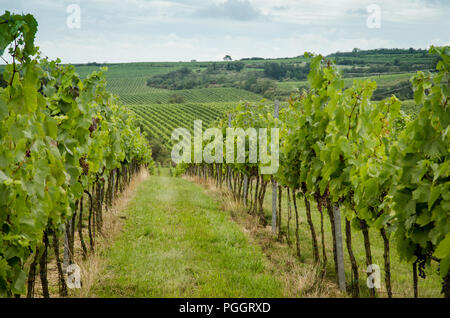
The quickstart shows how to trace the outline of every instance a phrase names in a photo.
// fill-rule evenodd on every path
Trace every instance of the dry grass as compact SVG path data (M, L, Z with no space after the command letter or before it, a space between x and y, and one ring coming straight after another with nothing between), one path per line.
M91 289L100 273L103 271L105 264L102 254L120 232L122 227L123 219L122 211L125 209L129 202L134 196L137 186L146 179L148 178L148 172L146 169L142 169L132 180L129 185L121 195L116 199L114 201L112 206L107 213L105 213L103 221L102 235L97 238L95 252L90 254L87 259L83 261L80 253L76 259L77 263L81 268L82 272L82 280L83 284L81 289L73 289L70 296L84 298L90 296Z
M81 269L81 277L82 287L79 289L69 289L69 293L68 297L82 298L91 297L91 290L93 286L102 272L105 266L105 260L102 254L109 245L113 242L115 237L121 232L124 217L122 212L127 206L129 202L134 196L137 186L149 177L147 169L143 168L131 181L124 191L115 198L111 207L106 211L104 207L102 234L95 237L95 251L88 253L87 259L83 259L82 249L77 230L76 233L74 247L74 261ZM51 297L59 297L58 276L56 261L53 256L48 265L48 271L47 275L49 283L49 291ZM37 275L35 286L35 297L42 297L42 290L39 275ZM84 239L88 238L87 228L85 233L83 232ZM89 249L88 241L86 241L87 248ZM53 252L52 248L49 248L49 252ZM62 248L62 241L59 246ZM61 260L63 255L60 253Z
M233 199L233 194L225 186L221 188L217 188L214 181L206 181L202 178L184 177L188 180L202 185L210 195L220 201L223 210L229 212L233 220L241 226L243 231L247 236L249 241L260 246L266 258L266 265L269 271L281 280L283 284L285 297L310 297L319 298L342 297L349 297L340 292L336 283L325 275L321 267L313 262L306 260L300 260L296 255L294 247L290 247L287 243L274 238L269 225L265 227L260 224L258 218L246 212L246 208L239 202Z

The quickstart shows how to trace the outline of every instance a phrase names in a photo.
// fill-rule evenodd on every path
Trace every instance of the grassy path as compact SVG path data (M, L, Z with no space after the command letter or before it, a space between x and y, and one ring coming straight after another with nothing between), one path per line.
M159 177L153 176L140 185L135 197L124 212L127 219L122 232L105 255L107 266L93 290L93 294L98 297L282 297L282 283L266 270L264 255L258 246L250 244L238 225L231 220L228 214L220 210L219 203L210 198L200 186L179 178Z

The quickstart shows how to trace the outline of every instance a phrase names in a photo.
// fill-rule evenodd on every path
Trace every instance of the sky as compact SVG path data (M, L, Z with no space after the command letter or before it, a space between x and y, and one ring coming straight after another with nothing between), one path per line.
M450 45L450 0L236 0L13 0L0 0L0 15L6 10L16 13L32 13L40 24L36 41L44 55L52 59L60 58L64 63L174 61L219 61L227 54L236 59L247 57L258 57L271 58L303 55L305 51L323 54L350 51L354 48L366 49L381 48L427 48L431 45Z

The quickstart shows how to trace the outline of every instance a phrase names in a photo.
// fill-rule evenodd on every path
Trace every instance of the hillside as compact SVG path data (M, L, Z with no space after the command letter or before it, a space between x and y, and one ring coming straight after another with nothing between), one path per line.
M164 161L168 161L167 154L171 144L170 137L173 129L179 127L187 128L192 132L194 119L201 119L207 125L223 115L242 101L255 103L264 98L271 100L278 99L284 102L294 91L308 88L307 75L309 68L309 58L300 57L271 59L251 58L234 61L206 62L153 62L114 64L103 64L91 63L87 65L76 65L77 72L82 76L106 66L107 89L138 115L140 125L153 143L160 143L166 148ZM356 50L352 52L337 53L327 56L335 61L343 74L345 87L351 86L354 80L373 80L377 82L377 89L372 97L377 101L394 94L404 101L404 110L413 117L418 109L406 100L412 99L412 88L409 80L417 69L430 69L436 61L424 50L383 49L366 51Z

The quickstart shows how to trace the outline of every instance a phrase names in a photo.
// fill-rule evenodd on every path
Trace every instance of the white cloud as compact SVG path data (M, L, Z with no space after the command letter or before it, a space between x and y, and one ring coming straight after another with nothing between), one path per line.
M299 55L307 50L325 54L354 48L401 47L426 47L433 43L446 44L450 41L448 36L450 7L444 0L342 0L338 1L322 0L309 1L303 0L217 0L205 2L201 0L16 0L0 0L0 7L15 12L34 13L39 23L37 42L44 53L53 58L60 57L66 62L110 61L108 62L187 60L218 60L226 53L236 58L256 56L269 57L279 57ZM77 2L81 8L81 30L72 30L66 27L66 5ZM380 5L382 12L381 29L367 29L367 5L375 2Z
M258 19L263 16L259 9L255 8L248 0L227 0L220 2L214 2L198 9L193 15L193 17L196 17L212 19L227 19L239 21L249 21Z

